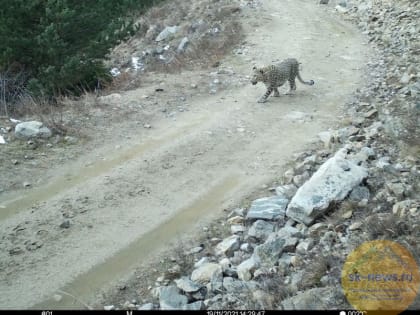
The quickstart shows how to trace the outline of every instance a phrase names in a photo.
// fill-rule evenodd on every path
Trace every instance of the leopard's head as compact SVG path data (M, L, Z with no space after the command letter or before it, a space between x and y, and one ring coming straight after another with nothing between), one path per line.
M253 69L252 75L251 77L251 81L252 85L256 85L259 82L264 80L263 73L264 75L264 73L263 69L259 68L258 68L254 66Z

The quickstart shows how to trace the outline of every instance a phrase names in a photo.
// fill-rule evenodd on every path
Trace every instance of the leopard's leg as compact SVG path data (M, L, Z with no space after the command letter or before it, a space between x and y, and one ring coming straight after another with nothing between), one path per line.
M274 88L274 92L273 96L276 97L280 97L280 94L277 87Z
M295 77L292 77L288 79L290 88L288 92L285 94L290 95L292 95L296 89Z
M263 96L259 98L257 102L259 103L263 103L266 102L266 101L268 97L272 92L273 91L273 87L268 87L267 90Z

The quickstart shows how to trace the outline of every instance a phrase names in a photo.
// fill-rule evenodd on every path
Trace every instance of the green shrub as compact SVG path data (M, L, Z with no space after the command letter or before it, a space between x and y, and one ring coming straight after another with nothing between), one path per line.
M83 0L0 0L0 72L9 72L12 65L17 65L20 70L24 69L28 79L25 83L29 91L35 95L57 96L63 94L80 94L81 90L93 88L97 82L110 79L109 72L104 66L102 60L111 48L137 30L133 24L134 14L139 14L141 10L154 4L157 0L97 0L93 1Z

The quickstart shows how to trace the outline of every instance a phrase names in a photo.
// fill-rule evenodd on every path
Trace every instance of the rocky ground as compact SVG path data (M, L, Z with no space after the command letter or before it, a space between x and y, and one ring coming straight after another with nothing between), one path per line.
M289 157L288 167L274 176L277 180L261 185L241 201L225 207L225 215L201 227L191 239L153 258L151 264L138 267L132 276L105 292L102 298L88 304L95 308L122 309L334 309L351 308L340 288L342 266L348 254L364 241L382 239L394 240L405 246L419 262L419 151L418 114L419 110L417 66L419 62L418 24L419 6L417 1L317 1L320 9L357 25L369 40L369 46L375 50L365 70L364 82L346 103L339 104L344 114L334 125L309 126L317 131L317 140L301 152ZM16 123L4 122L2 132L7 144L7 154L0 155L2 165L15 166L2 169L1 189L5 192L44 184L56 174L47 172L52 164L62 163L98 146L116 132L114 128L119 127L118 136L128 135L134 130L140 134L156 128L155 117L158 110L164 118L182 121L181 113L198 111L193 94L216 94L246 84L248 78L228 67L219 67L222 56L207 60L218 68L211 74L185 72L168 83L165 73L157 72L153 79L135 75L135 71L177 71L183 59L175 53L196 43L200 50L209 48L207 37L217 36L218 30L235 29L235 24L216 24L221 15L247 17L268 4L263 1L239 1L236 6L223 7L226 11L199 6L192 8L200 15L209 10L209 18L192 26L211 31L196 33L185 28L190 17L181 13L158 26L152 19L159 21L166 11L156 9L145 17L149 25L145 34L113 52L110 63L120 74L118 85L109 87L117 93L84 102L86 109L77 102L77 114L69 119L73 125L67 125L68 130L78 130L77 122L103 134L101 138L89 139L83 130L66 137L59 135L43 140L15 141L11 132ZM72 243L72 230L89 237L88 230L104 233L90 217L96 206L105 211L108 204L115 207L123 200L120 195L126 190L125 199L140 195L152 204L156 201L146 197L155 190L144 181L134 187L134 171L147 169L140 164L130 169L120 169L120 174L108 174L104 179L104 192L86 189L69 196L38 204L30 210L37 215L37 225L33 227L27 214L7 225L9 233L2 236L1 248L8 251L9 258L1 262L2 269L10 272L4 279L16 279L14 272L26 272L18 265L32 253L39 253L30 263L42 262L42 250L49 247L64 253L80 243ZM214 107L214 114L219 124L251 137L260 132L249 120L235 116L235 126L224 124L222 117L227 114ZM165 170L172 170L168 178L178 176L188 168L177 167L179 158L165 143L166 157L158 161ZM254 62L270 55L252 55L252 40L236 46L234 54ZM301 108L303 112L275 112L306 126L318 113L307 114L306 108ZM207 151L189 152L184 144L188 167L194 166L199 158L208 160ZM275 158L268 155L254 163L269 163L276 172ZM205 136L198 139L202 141L217 133L217 129L204 128ZM112 130L100 124L117 115ZM121 93L140 85L145 86L139 94ZM256 180L258 172L267 172L262 168L246 168ZM214 148L225 138L225 134L207 143ZM162 34L168 37L162 46L152 41ZM62 289L53 297L58 301L70 294ZM83 296L76 291L70 295L84 305ZM176 93L161 98L167 88L175 89ZM63 182L72 181L72 176L63 171ZM62 216L47 217L55 207ZM215 158L211 164L200 164L203 169L221 162ZM160 173L156 171L148 177L151 184ZM55 243L56 235L71 242ZM194 58L194 48L187 60L205 62ZM221 101L235 105L226 94ZM105 161L107 156L98 150L95 154ZM82 162L88 166L94 159L94 155ZM154 171L152 159L144 166ZM215 153L234 154L223 148ZM48 229L48 225L56 226L58 234ZM263 119L259 113L251 110L256 119ZM164 207L174 200L166 196ZM420 308L418 299L410 308ZM252 144L248 140L235 149ZM163 101L167 103L162 109L156 105ZM114 183L119 183L120 190L114 191ZM327 54L321 62L331 62ZM346 94L331 101L336 104ZM33 231L40 235L27 239ZM190 190L199 183L191 181ZM308 98L307 104L313 104L313 98ZM182 126L184 133L192 128ZM46 176L39 177L40 172L46 172ZM118 150L118 142L111 143ZM127 161L123 158L114 164ZM127 136L129 143L136 143ZM128 220L124 226L131 227Z
M120 304L110 304L104 308L161 309L297 309L351 309L340 287L342 266L348 254L365 241L382 239L395 241L407 248L419 263L420 258L419 199L419 85L417 68L419 57L418 25L420 6L417 1L359 1L320 1L335 7L336 13L356 23L369 40L376 53L369 62L365 86L357 90L352 101L344 104L346 115L341 128L328 130L318 134L323 146L299 154L291 168L284 173L281 185L272 187L266 197L253 200L249 207L231 210L224 221L216 222L228 227L223 240L219 234L209 235L211 249L200 247L194 255L194 262L172 257L172 273L162 273L149 288L152 294L148 303L139 305L129 300ZM181 265L191 267L190 273L180 273ZM115 302L127 295L121 293L107 302ZM420 297L409 308L420 309ZM320 197L318 201L310 202L316 196Z

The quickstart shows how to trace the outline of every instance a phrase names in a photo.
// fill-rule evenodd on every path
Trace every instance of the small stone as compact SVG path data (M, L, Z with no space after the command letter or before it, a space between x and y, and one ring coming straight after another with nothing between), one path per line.
M302 259L298 256L292 256L290 259L290 264L294 267L299 267L301 265L302 261Z
M309 228L309 235L313 237L316 237L322 234L324 230L328 229L327 228L327 225L325 223L319 222L320 223L316 223Z
M24 183L23 181L23 187L25 187L26 188L31 186L31 183L25 181Z
M220 265L216 263L204 263L198 268L193 271L191 275L191 280L198 283L203 284L209 283L213 278L222 277L222 269Z
M256 258L252 257L242 262L237 268L238 277L240 280L247 281L251 280L252 277L254 272L259 266L259 264Z
M297 190L297 188L295 185L291 184L287 185L277 186L275 190L277 195L285 198L286 199L290 199L293 197Z
M231 218L235 216L239 216L243 218L244 217L246 212L244 208L237 208L233 210L232 210L230 214L229 213L228 217Z
M151 128L151 125L150 124L146 124L145 123L144 128L149 129Z
M400 83L404 84L408 84L411 78L409 74L406 71L401 78L400 81Z
M192 254L196 254L201 252L201 250L202 252L204 248L202 246L198 246L193 248L187 253Z
M318 133L318 136L323 143L325 148L330 148L334 142L334 136L332 132L328 131L325 131Z
M65 136L64 139L65 142L70 144L74 144L77 143L78 139L75 137L69 136Z
M107 311L115 310L115 306L113 305L107 305L109 306L104 306L104 310Z
M189 43L189 41L188 37L183 37L177 48L177 52L179 52L180 53L185 51Z
M396 197L401 198L404 196L405 189L403 184L401 183L387 183L386 185L389 191L393 193Z
M70 221L68 220L63 221L60 225L60 228L66 228L64 229L70 228Z
M352 217L353 211L351 210L349 210L345 212L341 217L344 219L348 219Z
M182 278L175 280L175 282L178 288L187 293L193 293L199 291L203 286L192 281L187 277L182 277Z
M405 201L397 202L397 203L393 205L393 209L392 210L393 214L402 217L405 215L406 211L408 211L412 205L412 200L403 200Z
M314 243L313 239L307 239L305 240L301 240L297 246L296 247L296 253L302 254L302 255L307 253L307 252L313 248L314 244Z
M249 228L248 235L250 236L260 240L262 239L264 240L273 232L274 228L274 224L267 222L263 220L258 220L253 223L253 225Z
M223 241L216 245L215 250L215 254L218 256L224 255L229 256L227 257L233 256L233 252L238 249L239 249L240 246L239 237L235 235L233 235L229 237L223 240Z
M202 257L201 259L194 264L194 268L198 268L204 264L209 262L209 259L206 257Z
M373 109L369 111L364 114L364 117L367 118L373 118L377 116L378 112L376 109Z
M362 227L363 223L361 222L356 222L354 223L349 226L349 230L353 231L354 230L360 229Z
M53 297L54 300L58 302L62 300L62 295L56 294L54 294Z
M263 266L272 266L275 264L283 250L287 240L281 237L278 237L276 233L272 233L267 239L264 243L255 247L253 255L259 263Z
M232 225L231 228L231 233L234 234L241 234L246 231L246 230L245 226L241 225Z
M193 83L194 84L189 85L191 86L191 88L195 89L199 86L198 85Z
M245 252L249 252L251 251L251 247L249 243L244 243L240 246L240 250Z
M14 248L9 250L9 254L12 255L18 255L24 252L22 248L18 247L16 247Z
M162 30L156 38L155 41L159 42L167 39L178 31L179 27L177 26L168 26L163 30Z
M238 224L242 224L244 221L244 217L242 216L236 216L229 218L227 221L227 223L231 225Z
M353 188L352 192L350 193L349 200L358 202L365 199L369 200L370 196L370 192L368 188L365 186L355 186L357 187Z

